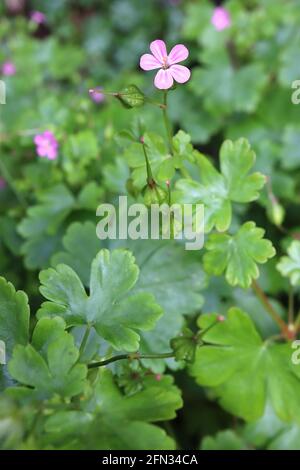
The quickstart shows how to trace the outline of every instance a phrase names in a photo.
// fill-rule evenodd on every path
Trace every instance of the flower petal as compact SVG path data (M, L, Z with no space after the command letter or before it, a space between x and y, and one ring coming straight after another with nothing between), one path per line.
M163 61L167 59L167 52L165 42L161 40L156 40L150 43L150 49L153 55L160 63L161 64L163 64L165 62Z
M145 54L141 56L140 61L140 67L144 70L153 70L159 68L161 68L162 64L151 54Z
M182 61L186 60L189 55L189 52L187 48L182 44L177 44L177 45L173 47L169 55L168 56L168 64L170 65L175 64Z
M173 80L172 75L170 71L172 69L160 69L157 73L154 80L154 85L159 89L167 89L171 88L173 84Z
M186 67L181 65L173 65L167 70L169 70L171 74L175 81L176 81L179 83L184 83L188 81L191 75L191 74L190 70Z

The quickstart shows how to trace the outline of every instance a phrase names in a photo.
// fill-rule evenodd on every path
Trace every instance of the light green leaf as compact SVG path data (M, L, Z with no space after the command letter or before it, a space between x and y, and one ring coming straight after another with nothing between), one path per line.
M167 147L163 138L156 134L148 132L143 136L146 149L153 175L156 181L163 183L166 179L170 179L174 173L174 165L169 165L168 160L171 161L171 156L168 151ZM124 157L129 165L133 170L132 175L134 186L141 189L145 186L147 177L145 159L142 144L134 142L125 149ZM161 176L159 174L161 170Z
M294 240L289 247L287 251L288 252L288 256L281 257L280 261L277 265L277 268L282 275L289 278L293 286L300 285L300 241Z
M76 364L79 356L79 351L74 345L74 339L70 334L64 331L64 325L61 319L54 318L50 324L49 319L43 319L38 322L34 334L34 340L33 344L42 349L40 354L32 345L23 346L19 344L15 347L12 358L9 363L9 371L13 378L22 384L31 387L33 395L41 399L50 398L53 394L58 394L63 397L71 397L81 393L85 384L85 379L87 372L86 366L82 364ZM42 344L42 340L46 337L47 330L50 332L46 344Z
M206 244L207 252L204 256L204 266L207 272L214 275L220 275L225 271L226 279L230 285L234 286L238 285L244 288L250 287L252 280L259 276L259 270L256 263L265 263L267 260L275 255L275 250L269 240L263 239L264 230L256 227L255 222L246 222L238 231L234 236L223 234L211 234Z
M99 251L103 242L102 242L97 238L95 224L89 221L83 223L75 222L69 226L63 240L63 244L65 251L55 253L51 260L51 265L54 267L60 264L65 264L71 267L79 276L85 286L89 286L90 272L90 266L94 258Z
M265 182L265 177L261 174L256 172L248 175L255 162L255 155L246 139L240 139L234 142L228 140L223 143L220 152L221 173L219 173L208 159L203 155L197 153L195 157L199 170L200 182L186 179L179 180L176 185L177 192L175 197L178 202L196 204L204 204L205 212L205 233L210 232L214 226L220 231L224 231L228 229L230 225L232 216L232 202L246 203L257 199L259 195L259 191L263 186Z
M30 314L27 295L22 291L16 291L13 285L5 280L4 278L0 277L0 340L4 341L6 351L7 359L10 358L14 346L18 344L23 345L27 344L29 337L29 320Z
M140 107L144 105L145 101L145 96L141 90L135 85L128 85L115 95L123 105L125 108L129 108Z
M191 372L199 384L212 388L220 403L227 411L248 421L255 421L263 415L267 400L271 402L276 414L284 421L300 420L298 401L300 390L300 375L299 368L292 364L290 344L276 344L269 341L263 342L248 315L237 308L231 308L225 321L216 325L202 337L209 345L198 347L195 363L191 367ZM199 326L205 328L214 321L215 315L203 315L199 320Z
M93 180L83 187L78 196L78 208L83 209L90 210L95 212L97 208L102 201L102 199L104 192L103 188L99 186Z
M81 183L87 177L87 168L99 157L99 147L96 135L90 130L85 130L75 134L67 135L66 139L62 148L62 164L67 176L68 181L72 184L76 184Z
M172 377L166 376L158 381L151 377L146 382L143 390L129 396L124 396L118 388L110 371L105 370L100 373L94 393L90 401L81 405L86 412L79 413L69 412L59 413L49 418L46 425L46 430L50 435L51 441L61 437L62 428L64 432L64 441L75 443L76 448L85 449L145 449L174 449L174 443L161 428L150 424L151 422L168 420L174 418L176 410L182 406L182 402L179 391L173 384ZM82 428L78 426L77 418L83 424Z
M254 152L251 148L249 142L245 139L240 139L234 142L226 140L221 147L220 156L221 171L225 179L229 197L231 201L244 203L256 200L259 196L259 191L264 185L266 180L265 176L258 172L248 175L249 172L255 164L256 157Z
M166 352L169 348L169 341L180 333L183 323L183 315L189 315L199 310L203 304L203 297L201 292L206 286L206 277L201 266L201 260L199 255L186 250L177 243L170 241L162 241L140 240L132 241L128 240L123 242L119 241L116 246L123 246L133 252L140 270L138 281L133 292L147 292L153 294L157 303L163 308L164 314L151 331L141 332L141 350L146 353ZM52 263L54 267L59 263L65 263L72 267L86 287L89 285L89 277L90 265L99 250L101 243L96 237L94 224L87 222L83 224L75 223L70 226L64 239L65 251L53 256ZM165 369L165 360L142 361L158 373ZM171 360L166 361L170 364L175 362Z
M217 433L214 437L206 436L202 441L201 446L201 450L246 450L247 446L243 439L239 436L232 430L227 430L225 431L221 431Z
M35 206L29 208L26 216L19 225L18 229L20 234L26 239L21 250L25 256L25 263L28 269L35 269L47 265L49 259L57 247L60 237L58 231L62 223L70 213L74 207L75 203L74 197L66 187L62 185L57 185L41 194L39 198L39 203Z
M117 349L124 349L130 351L138 350L140 335L134 330L148 330L153 328L162 311L158 304L156 304L152 295L144 292L128 294L137 281L139 271L132 254L125 250L116 250L111 253L107 250L101 250L92 263L90 283L90 296L87 295L81 282L75 271L66 265L59 265L55 268L40 272L40 278L42 285L40 289L42 294L51 302L44 303L38 313L39 317L58 315L63 317L69 326L81 325L86 324L94 327L98 334L109 342Z

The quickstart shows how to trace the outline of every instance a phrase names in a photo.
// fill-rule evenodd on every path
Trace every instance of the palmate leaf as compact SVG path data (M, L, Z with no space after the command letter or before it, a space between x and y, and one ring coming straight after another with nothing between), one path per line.
M171 156L163 138L155 133L146 132L143 137L153 175L156 181L164 181L167 179L171 179L174 174L174 165L172 165ZM146 185L147 177L144 152L141 143L135 142L129 145L125 150L124 157L130 167L133 169L132 174L132 179L135 187L141 189ZM161 178L159 174L161 167L163 173Z
M90 268L92 261L99 251L103 244L103 241L101 241L97 238L95 224L88 221L83 223L76 222L70 225L66 232L65 236L63 238L63 245L65 250L60 252L55 253L51 260L51 265L54 267L60 264L68 264L78 275L85 286L89 286L90 274Z
M155 301L153 295L145 292L129 293L137 282L139 271L132 254L128 251L119 249L112 252L101 250L92 263L90 282L90 295L88 296L79 278L73 269L66 265L61 264L54 269L50 269L40 272L40 278L42 285L40 289L42 294L52 302L45 302L38 313L38 317L58 315L64 318L68 326L87 325L94 327L97 333L117 349L121 350L134 351L138 349L140 336L135 330L147 330L153 328L157 320L162 315L162 309Z
M195 363L190 368L191 373L201 385L212 388L221 405L231 413L249 421L257 420L263 415L267 401L271 402L276 414L284 421L295 421L300 422L299 397L300 391L300 368L292 364L291 357L291 349L289 344L278 344L262 340L249 316L238 308L231 308L224 322L218 324L203 336L203 340L210 344L197 348ZM199 320L199 326L205 328L215 320L215 315L203 315Z
M246 203L256 200L259 195L259 191L265 183L265 177L260 173L256 172L248 175L255 162L255 153L251 150L249 142L242 138L234 142L228 140L223 143L220 152L220 161L221 173L219 173L209 160L203 155L197 154L196 161L199 168L200 182L184 179L178 181L176 185L176 201L185 203L204 204L205 210L205 232L210 232L214 226L219 231L224 231L228 229L230 225L232 216L232 202Z
M173 449L176 443L160 428L149 423L174 418L176 410L182 406L182 402L179 390L173 384L173 379L169 376L162 377L159 382L150 376L143 390L129 396L122 395L115 382L110 371L104 369L99 376L94 393L90 400L82 403L82 412L58 412L47 420L46 427L50 442L57 442L59 449L61 442L64 448L89 449L123 449Z
M277 268L282 275L289 278L293 286L300 285L300 241L294 240L289 247L287 251L289 255L282 257L277 265Z
M244 288L248 288L251 284L252 280L257 278L260 274L256 263L265 263L267 260L275 255L275 250L269 240L263 239L264 230L256 227L255 222L246 222L238 231L234 236L219 233L215 234L211 234L206 244L207 252L204 256L204 267L209 274L220 275L225 271L225 275L226 279L230 285L234 286L238 285Z
M28 208L27 216L23 219L18 228L19 232L26 240L22 247L22 252L25 256L25 264L28 269L34 269L45 266L58 245L60 237L58 232L62 223L70 213L74 207L75 201L74 197L66 187L62 185L57 185L46 191L39 197L39 202L36 206Z
M11 357L13 349L17 344L26 345L29 339L29 320L30 314L27 295L22 291L16 291L11 283L7 282L4 278L0 277L0 340L4 342L3 360L7 363ZM6 365L0 365L0 387L1 389L10 383L10 378L7 372L7 366Z
M79 356L79 351L74 345L74 340L72 336L65 331L65 323L59 316L50 320L46 318L40 320L37 324L34 331L32 344L28 344L27 346L17 345L14 350L12 358L9 363L9 371L12 377L21 384L31 387L29 393L40 399L45 399L57 394L63 397L71 397L80 393L83 389L87 372L86 366L82 364L76 364Z
M64 223L73 210L88 210L94 213L102 198L103 190L95 182L91 181L80 191L76 198L65 185L61 184L52 187L39 195L37 204L29 208L25 217L18 226L18 230L25 240L22 246L22 252L25 256L25 264L28 269L35 269L48 267L51 257L57 250L60 246L64 230Z
M248 64L235 71L230 62L229 57L226 56L221 60L214 61L211 65L209 64L205 67L195 68L191 85L191 89L199 96L203 97L204 109L213 115L224 115L234 112L253 112L256 108L261 98L263 90L267 82L267 75L261 64ZM219 85L219 77L222 76L222 86Z
M201 450L243 450L247 449L247 445L244 441L238 434L231 430L219 431L215 436L206 436L202 441L201 446Z
M249 447L262 449L275 450L300 450L300 428L299 424L293 423L287 423L280 420L275 414L271 406L268 403L265 412L262 418L255 422L247 424L242 431L242 435L249 444Z
M18 344L26 345L29 338L29 320L30 314L27 295L22 291L16 291L13 285L5 280L4 278L0 277L0 338L5 344L6 353L8 360L11 355L14 346Z
M142 292L146 291L153 294L157 303L163 307L164 314L158 321L154 328L150 331L141 332L140 350L146 353L166 352L169 348L169 341L180 333L183 323L183 316L192 314L200 309L204 300L201 292L206 285L206 277L201 266L200 255L184 250L184 247L173 241L164 241L140 240L128 241L118 241L115 245L125 247L133 252L140 270L139 277L133 292ZM89 286L89 279L90 265L100 248L102 242L96 236L94 223L89 222L83 223L73 223L69 228L63 240L65 251L57 254L51 259L54 267L59 263L65 263L74 269L85 286ZM143 361L154 370L160 373L165 367L165 360ZM169 364L174 361L168 360Z

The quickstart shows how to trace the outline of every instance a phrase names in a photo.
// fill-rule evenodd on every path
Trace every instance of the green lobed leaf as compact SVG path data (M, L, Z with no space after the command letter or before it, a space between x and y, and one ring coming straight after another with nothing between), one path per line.
M29 320L30 314L27 295L22 291L16 291L13 285L5 280L4 278L0 277L0 340L4 341L6 351L7 359L10 358L14 346L18 344L22 345L26 345L29 339Z
M74 340L72 336L64 330L65 326L64 322L59 318L53 318L51 322L47 319L41 319L34 330L33 343L26 346L18 345L15 347L12 358L8 364L9 371L13 378L22 384L31 387L30 392L40 399L50 398L52 395L57 394L63 397L71 397L81 393L85 384L87 369L85 365L76 363L79 357L79 351L74 345ZM46 342L43 341L47 338Z
M169 341L180 333L183 322L183 315L190 315L199 310L203 304L203 297L201 292L206 285L206 277L202 270L200 256L188 251L173 241L164 241L140 240L132 241L128 240L123 242L119 241L116 246L123 246L133 252L140 270L138 281L133 290L137 292L148 292L153 294L157 303L162 306L164 313L151 331L141 332L141 350L146 353L166 352L169 348ZM70 226L63 241L66 251L56 254L52 259L52 265L56 266L59 262L67 264L74 269L85 286L89 285L90 264L100 248L101 243L96 236L94 223L89 222L75 223ZM144 360L145 364L158 372L162 371L165 367L165 360ZM169 365L174 361L168 360Z
M228 140L223 143L220 152L220 159L221 173L219 173L208 159L202 154L196 155L196 160L199 170L200 182L193 180L182 179L177 182L176 187L178 191L175 198L180 202L197 204L204 204L205 212L205 233L210 232L215 226L219 232L229 229L232 217L232 202L246 203L256 200L259 196L259 191L263 186L265 182L265 177L259 173L248 174L255 162L255 155L246 139L242 138L234 142Z
M294 240L290 245L287 250L288 256L281 257L279 263L277 264L277 268L282 275L289 278L293 286L300 285L300 241Z
M58 231L62 223L74 208L75 200L73 196L67 188L63 185L57 185L41 194L39 198L39 203L35 206L28 208L26 216L19 225L18 229L20 234L26 239L22 247L22 252L25 256L25 264L28 269L34 269L44 267L55 250L58 244L60 237Z
M163 138L159 135L152 132L146 132L143 136L148 157L154 178L157 181L163 183L168 179L172 178L175 172L174 163ZM124 156L129 166L133 169L132 174L133 183L135 187L142 189L145 185L147 177L144 152L141 143L135 142L128 146L124 152Z
M144 105L145 103L145 96L141 90L135 85L128 85L115 95L118 100L122 103L125 108L129 108L140 107Z
M201 444L201 450L243 450L247 449L247 446L242 437L241 437L235 432L231 430L224 430L226 431L221 431L217 433L214 437L208 436L204 437Z
M191 373L201 385L212 388L222 407L231 413L248 421L255 421L263 415L267 400L271 402L276 414L284 421L300 421L298 398L300 391L300 375L299 368L292 364L291 357L292 351L289 344L277 344L270 341L263 341L256 330L252 321L246 313L237 308L231 308L225 321L216 325L203 336L203 340L210 344L197 348L195 363L190 368ZM205 328L214 321L214 315L203 315L199 320L199 326Z
M84 411L79 413L69 412L57 413L48 419L45 430L50 434L50 441L61 438L62 432L66 448L70 447L69 441L77 448L82 449L151 449L174 449L174 441L160 428L149 423L153 422L167 420L174 418L177 409L183 406L179 390L173 384L173 379L169 376L162 377L159 381L149 377L144 389L130 396L123 396L113 379L111 372L104 369L99 375L93 395L90 400L82 404ZM78 419L83 425L78 427Z
M207 252L204 256L204 267L207 272L214 275L221 275L225 270L225 276L228 283L233 286L239 285L244 288L250 287L252 280L259 276L259 270L256 263L265 263L267 260L275 255L275 250L269 240L263 239L264 233L263 229L256 227L255 222L246 222L238 231L234 236L223 234L211 234L206 244Z
M128 251L119 249L112 252L101 250L92 263L90 282L90 295L88 296L79 278L73 269L66 265L59 265L54 269L50 269L40 272L40 278L42 285L40 289L42 294L52 302L45 302L38 313L38 317L58 315L64 318L68 326L87 325L94 327L98 334L109 342L117 349L124 349L130 351L138 350L140 335L134 330L147 330L153 328L162 311L152 295L145 292L134 293L128 294L137 282L139 271L132 254Z

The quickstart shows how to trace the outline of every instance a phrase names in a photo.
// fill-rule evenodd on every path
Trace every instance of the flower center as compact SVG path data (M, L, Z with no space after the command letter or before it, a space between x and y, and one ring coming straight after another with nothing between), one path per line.
M162 68L165 69L169 68L168 59L168 57L163 57L162 62Z

